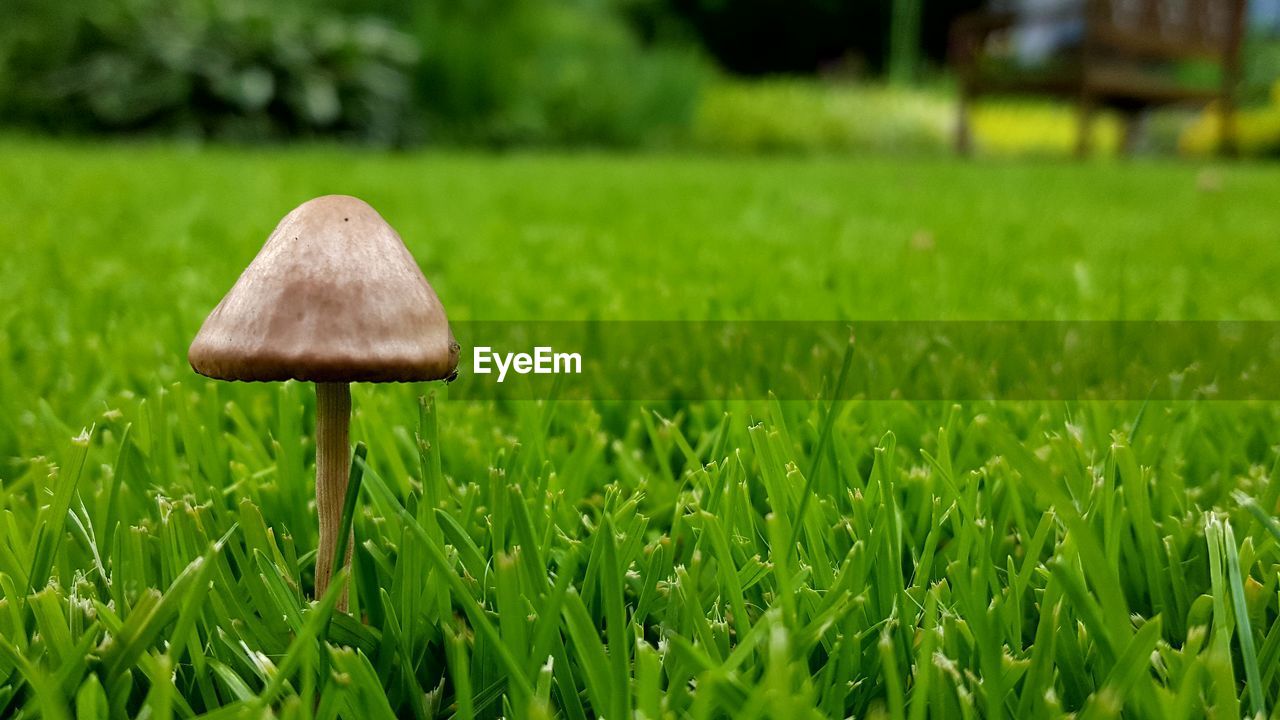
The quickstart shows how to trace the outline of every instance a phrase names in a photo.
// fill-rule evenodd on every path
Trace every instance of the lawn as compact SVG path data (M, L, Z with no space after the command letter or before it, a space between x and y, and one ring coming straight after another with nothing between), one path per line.
M1271 712L1280 700L1279 404L1260 402L908 402L896 401L499 402L458 400L442 385L356 385L351 438L368 446L354 526L351 615L335 612L336 594L311 603L316 535L312 485L314 394L306 384L223 384L193 375L184 356L196 329L285 212L311 196L337 191L365 197L399 230L455 320L1280 319L1277 167L892 159L769 159L581 154L369 154L333 147L231 150L145 144L108 146L0 139L0 676L0 717L600 717L787 718L822 717L1228 717Z

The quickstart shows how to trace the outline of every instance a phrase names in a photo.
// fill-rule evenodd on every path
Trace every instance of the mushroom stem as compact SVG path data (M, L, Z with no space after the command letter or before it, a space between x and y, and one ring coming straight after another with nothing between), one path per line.
M345 383L317 383L316 478L316 496L319 525L319 536L315 569L315 598L320 598L327 589L333 570L333 563L350 471L350 450L348 442L348 429L351 407L349 385ZM338 602L338 609L345 611L347 607L347 594L345 590ZM345 563L350 564L351 548L348 544Z

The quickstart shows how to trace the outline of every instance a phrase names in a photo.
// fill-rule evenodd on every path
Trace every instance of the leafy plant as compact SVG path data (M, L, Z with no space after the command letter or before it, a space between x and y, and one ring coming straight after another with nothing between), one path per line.
M817 82L800 78L774 78L760 81L723 81L710 86L700 107L692 135L695 145L723 151L820 153L825 152L946 152L953 112L950 99L939 93L906 88Z
M628 27L603 4L536 1L484 0L469 3L429 2L417 5L410 19L425 52L417 84L432 128L443 138L495 144L548 144L629 145L666 139L687 127L695 110L705 70L702 60L689 50L640 46Z
M72 2L55 4L20 2L4 39L5 73L10 90L3 108L15 118L57 129L128 131L161 130L202 137L247 140L325 133L345 135L389 145L405 140L412 98L410 76L419 52L411 38L374 19L351 20L331 14L305 12L294 4L270 5L242 1L186 0L116 0L108 3Z
M1274 156L1280 153L1280 80L1273 83L1270 104L1238 110L1235 117L1238 150L1247 155L1258 156ZM1201 156L1217 153L1220 142L1221 115L1218 103L1213 103L1195 117L1183 130L1179 138L1179 149L1184 153Z
M610 7L587 3L482 1L465 3L431 2L400 6L356 2L263 4L242 0L112 0L106 3L72 0L63 4L17 0L11 19L0 33L0 110L7 120L54 130L164 133L242 141L325 135L351 138L382 145L400 145L428 138L450 142L629 145L662 140L687 127L695 107L705 66L692 51L642 47Z

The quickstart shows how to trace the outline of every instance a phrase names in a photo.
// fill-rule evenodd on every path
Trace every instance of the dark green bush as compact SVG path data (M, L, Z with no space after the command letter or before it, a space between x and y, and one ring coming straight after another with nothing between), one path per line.
M527 143L628 145L660 138L687 126L692 120L705 67L693 53L675 49L641 47L631 30L607 4L547 0L432 0L418 4L409 19L424 52L419 74L419 91L433 132L446 138L495 144Z
M0 25L0 118L46 130L81 132L155 132L239 141L327 135L358 139L386 145L423 139L498 144L634 144L663 137L690 124L704 67L692 53L643 47L612 6L551 0L429 0L415 4L373 0L331 0L322 7L296 2L253 3L248 0L10 0L13 6Z
M301 6L232 0L114 0L107 2L18 0L7 30L0 30L3 94L0 103L7 118L49 129L80 131L165 131L188 135L245 140L325 133L384 143L398 143L413 135L408 119L412 106L412 73L419 56L414 39L373 18L351 19L332 13L303 12Z

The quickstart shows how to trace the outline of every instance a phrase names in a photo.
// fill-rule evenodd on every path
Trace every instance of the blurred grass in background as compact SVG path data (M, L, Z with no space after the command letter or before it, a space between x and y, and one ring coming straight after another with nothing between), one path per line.
M0 383L0 419L22 423L47 402L58 417L79 418L98 411L106 387L146 390L131 369L148 368L148 383L169 383L189 376L183 353L199 322L237 277L283 211L311 197L340 190L365 198L397 226L456 320L1047 319L1280 319L1280 300L1273 291L1280 260L1271 252L1277 170L1263 165L1203 169L1172 164L965 163L951 158L704 157L656 153L642 155L509 153L500 156L427 152L384 155L333 145L255 152L226 148L182 148L163 143L102 146L10 138L0 140L0 192L11 224L0 266L0 343L7 381ZM33 423L0 442L0 458L40 453L57 442Z

